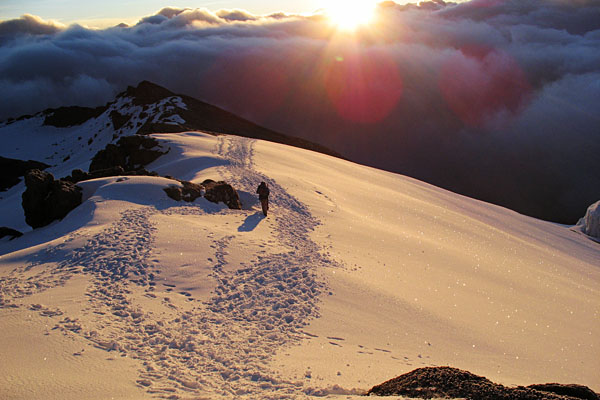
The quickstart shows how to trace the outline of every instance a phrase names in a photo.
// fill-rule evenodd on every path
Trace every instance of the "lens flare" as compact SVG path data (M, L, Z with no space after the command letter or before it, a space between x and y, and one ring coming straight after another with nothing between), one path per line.
M386 118L396 107L402 96L403 83L397 66L393 59L384 53L378 52L363 54L356 52L344 52L329 61L325 74L325 87L329 98L339 116L348 121L366 124L371 124L379 122Z

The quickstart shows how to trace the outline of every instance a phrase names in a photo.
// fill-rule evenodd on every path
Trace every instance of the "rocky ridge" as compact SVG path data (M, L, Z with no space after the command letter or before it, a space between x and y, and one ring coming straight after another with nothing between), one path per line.
M545 384L533 385L526 387L509 388L492 382L486 378L460 369L444 366L419 368L385 382L370 389L367 395L388 396L402 396L427 399L434 398L462 398L476 400L576 400L580 399L589 400L598 400L599 396L590 389L583 385Z

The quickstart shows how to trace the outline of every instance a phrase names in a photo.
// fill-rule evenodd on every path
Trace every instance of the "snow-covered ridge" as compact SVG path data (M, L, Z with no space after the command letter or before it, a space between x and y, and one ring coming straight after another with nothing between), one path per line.
M453 194L415 180L308 151L257 140L190 132L152 135L171 150L147 167L161 174L201 183L206 178L227 180L237 188L245 208L236 212L200 199L189 205L174 202L161 189L174 181L153 177L104 178L83 183L86 201L63 220L0 245L0 319L3 329L0 347L0 397L91 398L207 397L212 398L305 398L318 394L346 399L392 377L422 366L453 365L507 385L554 381L585 384L598 391L597 321L600 310L600 247L592 241L566 227L523 216L506 209ZM255 190L261 180L271 187L271 211L268 219L261 216ZM3 217L16 211L19 187L13 187L0 202Z
M32 116L25 116L0 122L0 139L4 145L0 148L0 156L22 160L34 160L53 165L48 171L59 177L67 175L74 169L87 170L89 161L94 154L109 143L114 143L121 137L136 134L149 134L157 132L181 132L189 130L217 133L227 133L273 141L311 149L329 154L336 153L313 143L284 135L259 126L219 108L190 97L175 94L166 89L145 80L136 87L129 87L108 104L94 109L82 107L68 107L40 112Z

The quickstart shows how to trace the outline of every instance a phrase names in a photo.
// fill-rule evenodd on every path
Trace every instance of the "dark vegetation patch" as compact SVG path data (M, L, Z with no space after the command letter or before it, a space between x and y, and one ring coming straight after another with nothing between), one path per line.
M22 176L23 177L28 170L35 169L43 170L49 167L49 165L38 161L30 160L26 161L15 159L0 157L0 191L4 191L20 182Z
M478 376L466 371L450 367L427 367L417 369L373 387L366 395L391 396L402 396L427 399L434 398L463 398L475 400L574 400L581 399L598 400L598 396L587 387L578 385L563 385L557 384L535 385L524 387L509 388L492 382L484 377Z

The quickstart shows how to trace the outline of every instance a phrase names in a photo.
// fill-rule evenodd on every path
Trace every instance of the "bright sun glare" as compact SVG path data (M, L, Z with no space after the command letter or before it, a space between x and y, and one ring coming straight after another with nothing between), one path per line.
M376 5L376 2L372 0L355 1L329 0L325 8L326 13L329 19L341 29L348 30L355 30L358 26L368 24L373 17Z

